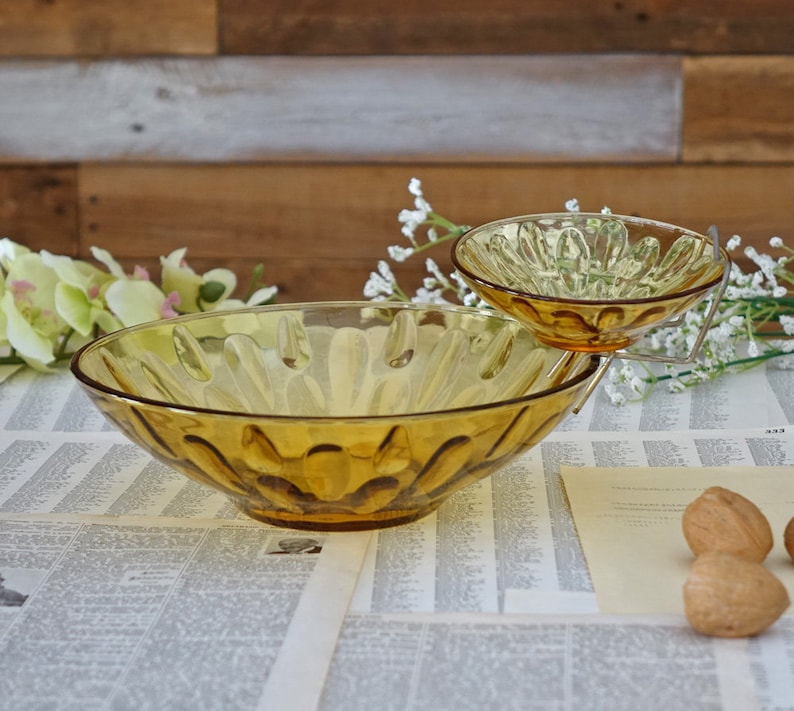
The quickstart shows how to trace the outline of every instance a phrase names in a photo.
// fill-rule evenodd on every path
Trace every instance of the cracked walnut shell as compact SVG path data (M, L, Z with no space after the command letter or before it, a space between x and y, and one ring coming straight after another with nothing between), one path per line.
M688 545L695 556L712 551L724 551L755 562L762 562L773 547L774 539L770 524L758 507L748 499L728 489L718 486L714 486L707 489L686 507L682 517L682 530Z

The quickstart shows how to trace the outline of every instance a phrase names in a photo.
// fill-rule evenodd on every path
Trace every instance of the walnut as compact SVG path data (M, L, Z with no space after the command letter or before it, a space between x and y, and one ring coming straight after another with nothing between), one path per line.
M685 509L682 519L683 534L692 552L697 556L709 551L724 551L755 562L762 562L773 547L774 540L770 524L758 507L748 499L734 492L719 486L714 486L707 489Z
M783 539L785 548L791 558L794 559L794 518L792 518L787 525L784 531Z
M721 637L745 637L758 634L774 623L790 605L788 593L779 579L760 563L721 551L705 552L693 561L683 590L685 614L691 626L702 634Z

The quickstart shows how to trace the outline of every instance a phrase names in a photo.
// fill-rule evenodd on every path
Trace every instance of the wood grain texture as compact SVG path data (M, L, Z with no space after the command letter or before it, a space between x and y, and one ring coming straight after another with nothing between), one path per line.
M685 59L685 73L684 116L682 134L682 154L685 161L767 161L771 162L794 161L794 56L780 57L706 57Z
M233 54L502 54L593 52L757 53L791 53L794 42L794 10L789 0L621 0L605 3L588 0L489 0L403 0L397 3L386 0L272 0L218 0L221 52Z
M574 56L556 57L507 57L237 58L78 62L0 61L0 161L116 161L120 160L195 161L418 161L661 161L675 159L679 151L680 109L680 61L670 56Z
M213 54L217 51L216 8L214 0L82 0L3 0L0 4L0 56L86 56L168 54Z
M260 260L266 266L266 277L282 286L282 301L360 298L364 281L391 244L407 245L396 218L399 210L413 203L405 187L412 176L421 177L427 198L438 212L460 223L476 224L511 215L563 210L566 199L577 196L583 210L599 210L606 204L615 212L637 214L703 231L716 223L725 239L736 233L766 252L769 238L776 234L794 244L794 166L604 166L366 165L308 165L205 166L151 165L91 165L80 168L80 253L87 257L92 243L108 249L129 263L141 263L156 271L157 257L181 246L189 246L188 260L199 272L221 264L235 270L243 279ZM420 285L424 259L414 259L397 269L399 277L413 290ZM442 247L429 253L445 268L449 268L448 250Z
M72 166L40 166L36 167L0 167L0 237L5 237L36 250L47 249L59 253L74 256L78 253L77 188L77 169Z

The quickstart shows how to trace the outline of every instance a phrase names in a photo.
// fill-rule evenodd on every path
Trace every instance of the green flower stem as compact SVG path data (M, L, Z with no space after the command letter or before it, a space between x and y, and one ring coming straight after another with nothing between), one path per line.
M251 279L243 300L247 302L253 295L259 287L263 285L264 266L262 263L258 263L253 269Z
M395 298L394 300L407 303L411 301L411 299L404 291L399 285L399 284L395 282L392 286L392 292Z
M21 357L14 354L10 354L5 356L0 356L0 365L24 365L27 363ZM59 352L55 354L52 362L61 362L70 360L74 354L73 350L66 352Z
M464 225L457 225L433 213L433 219L423 222L422 225L433 226L440 226L447 230L447 233L441 236L436 239L414 247L413 254L418 254L438 245L454 240L463 234L470 228Z
M778 350L774 350L757 356L738 359L722 364L718 370L722 371L742 366L746 366L742 370L748 370L767 361L780 356L792 355L792 353ZM651 384L673 379L678 379L696 374L696 371L690 369L671 374L666 374L658 376L653 375L643 379L644 382Z
M68 342L75 332L74 328L69 328L64 333L61 339L59 346L53 355L53 362L62 362L71 359L75 351L67 351ZM17 351L12 347L7 355L0 357L0 365L25 365L24 359L17 355Z
M69 328L64 334L60 344L57 350L54 355L56 360L61 360L67 357L71 357L72 354L66 352L67 345L69 340L75 332L74 328Z

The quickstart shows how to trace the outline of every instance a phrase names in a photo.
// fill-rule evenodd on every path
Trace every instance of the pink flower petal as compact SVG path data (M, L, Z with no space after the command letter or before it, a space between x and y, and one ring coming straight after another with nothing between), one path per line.
M36 290L36 285L27 280L15 280L8 283L15 297L23 297L28 293Z
M172 307L177 306L182 302L177 291L172 291L165 298L160 307L160 313L163 318L169 318L179 315Z

